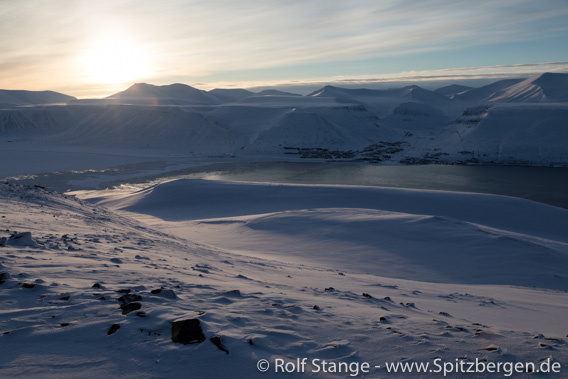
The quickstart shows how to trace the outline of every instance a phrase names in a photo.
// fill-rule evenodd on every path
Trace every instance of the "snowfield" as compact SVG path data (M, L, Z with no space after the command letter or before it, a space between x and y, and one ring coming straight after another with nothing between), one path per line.
M337 373L338 367L359 367L366 362L371 364L371 372L358 372L358 377L385 376L387 362L497 362L552 362L566 369L568 353L566 338L568 240L563 226L568 224L568 211L524 200L498 196L358 187L249 184L198 180L177 180L138 190L83 191L68 197L40 187L0 184L3 238L0 250L0 340L2 377L197 377L279 377L276 364L306 358L309 364L289 377L347 377L355 371ZM259 372L256 365L263 358L271 365L266 373ZM496 375L485 372L474 377L491 378ZM430 372L411 377L436 377Z

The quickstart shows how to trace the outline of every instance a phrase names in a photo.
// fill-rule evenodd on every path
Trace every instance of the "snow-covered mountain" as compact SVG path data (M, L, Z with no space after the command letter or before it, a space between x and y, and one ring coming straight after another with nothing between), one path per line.
M184 84L175 84L159 86L143 83L138 83L133 85L124 91L117 93L106 98L106 100L111 100L116 103L123 104L152 105L212 105L220 103L219 99L206 91L200 90Z
M455 84L443 87L434 90L434 92L450 97L451 97L459 93L467 91L473 89L472 87L461 85Z
M464 92L459 93L453 96L452 99L470 103L482 103L490 101L494 98L499 96L505 92L512 86L524 80L522 79L504 79L479 88L474 88Z
M252 96L256 95L255 93L244 89L215 89L208 92L216 98L222 103L226 103L233 102Z
M73 101L67 106L8 107L0 112L0 141L67 146L121 147L170 150L178 155L250 155L267 154L290 158L294 155L305 158L364 160L410 163L470 163L556 165L568 165L568 142L565 131L568 120L568 74L545 74L525 79L507 79L479 88L469 89L452 85L432 92L417 86L379 90L369 89L351 89L327 86L306 96L298 96L272 91L257 93L239 89L219 89L204 91L182 84L163 86L136 84L125 90L102 100L94 101L85 100Z
M465 154L472 154L480 160L488 162L517 163L532 165L536 162L541 162L547 165L560 165L568 161L568 151L565 147L568 137L568 106L526 104L522 105L511 104L471 108L448 129L455 133L449 133L444 137L446 146L452 146L455 153L461 151Z
M263 96L267 96L265 95L272 96L301 96L301 95L294 93L288 92L272 89L265 89L258 93L258 95Z
M543 75L532 77L506 88L504 92L491 97L490 101L495 102L568 102L568 74L546 73Z
M200 113L186 108L167 106L153 107L118 105L109 105L94 107L76 107L76 111L82 114L79 121L71 124L65 132L53 136L50 140L55 144L82 146L107 146L136 148L155 148L189 152L192 147L207 146L213 151L219 150L219 146L228 143L227 131L211 122Z
M326 86L319 90L313 92L307 96L332 97L358 100L362 102L368 103L382 99L391 99L422 102L434 105L439 105L448 104L449 100L444 96L414 85L401 88L387 89L383 90L365 89L349 89L330 86Z
M67 103L77 98L52 91L36 91L14 90L0 90L0 107L4 107L28 105L35 105L52 104L61 103L59 104Z

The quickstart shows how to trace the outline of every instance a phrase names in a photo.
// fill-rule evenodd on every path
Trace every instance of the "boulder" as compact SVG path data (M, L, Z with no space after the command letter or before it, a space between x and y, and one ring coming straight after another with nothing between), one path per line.
M31 232L23 232L21 233L15 233L10 236L5 242L6 247L7 246L35 246L38 244L33 240Z
M186 319L186 320L173 321L171 330L172 334L172 341L178 343L187 344L202 343L206 339L202 329L201 324L199 319Z

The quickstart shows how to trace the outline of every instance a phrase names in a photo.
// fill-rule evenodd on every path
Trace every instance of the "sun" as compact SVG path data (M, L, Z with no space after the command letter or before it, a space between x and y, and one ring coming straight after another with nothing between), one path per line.
M108 36L103 38L99 38L85 53L83 57L83 63L86 75L88 80L95 83L116 84L130 82L143 77L149 76L150 72L150 67L148 55L141 45L135 43L124 38L116 36Z

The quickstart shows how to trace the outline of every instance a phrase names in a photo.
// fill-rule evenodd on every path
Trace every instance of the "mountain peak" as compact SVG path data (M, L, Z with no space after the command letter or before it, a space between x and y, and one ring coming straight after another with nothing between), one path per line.
M218 104L219 102L215 97L205 91L200 90L185 84L177 83L161 86L145 83L135 83L127 89L123 91L107 97L107 99L119 101L123 101L134 104L172 105L209 105Z
M525 80L511 86L498 96L494 97L491 101L508 102L564 102L568 101L568 74L562 73L544 73L540 75L530 77Z
M43 104L66 103L77 99L74 97L57 92L51 91L38 91L16 90L0 90L0 104L17 106L24 105L38 105Z

